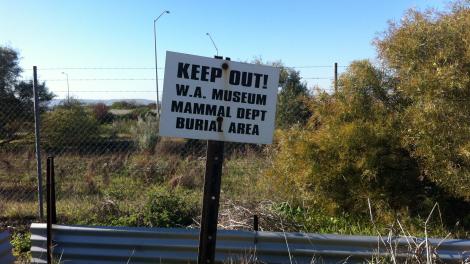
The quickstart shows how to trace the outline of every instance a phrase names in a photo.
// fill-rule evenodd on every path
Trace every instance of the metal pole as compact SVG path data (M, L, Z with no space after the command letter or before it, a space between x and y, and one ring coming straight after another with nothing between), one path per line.
M67 101L68 105L70 103L69 88L69 77L68 73L64 72L61 73L65 75L66 75L67 87Z
M155 64L155 74L156 92L157 96L156 107L157 118L158 117L160 116L159 109L159 92L158 75L157 56L156 36L156 21L155 19L153 24L154 26L154 46Z
M338 63L335 62L334 65L334 90L336 94L338 87Z
M46 229L47 235L47 264L51 264L53 259L52 254L52 213L51 198L50 200L51 194L51 185L50 187L51 169L52 165L51 164L51 157L47 157L46 170L46 174L47 178L46 183L46 193L47 199L46 197L47 205L47 225L46 223L47 231Z
M204 181L203 206L202 211L201 226L199 238L198 264L209 264L214 263L215 257L217 230L218 216L221 182L222 169L224 157L224 141L218 141L208 140L207 143L206 164L206 168ZM220 116L216 119L221 127L224 118ZM216 56L214 57L218 59L222 57Z
M46 171L47 179L46 184L47 188L46 193L47 199L47 263L52 263L53 259L53 252L52 229L52 225L57 223L56 208L55 186L54 157L47 157L47 164Z
M154 37L154 48L155 68L155 76L156 92L157 96L156 107L157 117L160 117L159 91L158 74L157 46L156 35L156 23L161 16L165 14L169 14L170 13L167 9L166 11L164 11L153 21Z
M51 214L51 224L56 224L57 222L56 202L55 183L55 172L54 161L54 157L50 157L51 162L50 175L50 190L51 188L50 194Z
M209 33L206 33L207 37L208 35L213 45L216 50L216 55L217 53L216 57L218 57L218 49L214 41Z
M35 146L37 166L37 170L38 192L39 214L39 218L41 221L44 219L43 204L43 197L42 174L42 163L41 159L40 138L40 117L38 92L37 73L37 67L33 65L33 86L34 108L35 134Z
M70 75L66 74L67 80L67 102L70 103L70 96L69 81L69 76Z

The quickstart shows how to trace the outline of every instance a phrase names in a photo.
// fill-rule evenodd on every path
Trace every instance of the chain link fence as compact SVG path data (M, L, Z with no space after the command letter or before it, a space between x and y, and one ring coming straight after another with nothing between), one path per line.
M38 206L36 163L34 145L34 118L32 108L32 104L26 104L18 100L14 100L3 96L1 100L0 128L0 224L7 224L13 220L18 221L26 219L32 219L37 216Z
M41 144L43 187L45 193L46 157L51 156L55 158L56 192L58 222L66 224L83 224L164 226L197 225L201 205L205 165L206 141L175 138L161 138L158 134L158 118L155 108L155 103L129 100L106 100L90 103L85 100L70 98L51 103L41 114ZM15 140L3 143L0 154L0 217L3 226L38 220L38 182L34 144L34 123L33 112L25 116L19 108L3 113L2 118L15 126ZM260 172L267 164L267 148L259 145L232 143L226 143L221 203L233 205L235 200L248 201L257 194L250 177L259 177ZM75 92L76 98L87 96ZM167 220L158 220L158 216Z
M206 141L177 138L159 137L158 132L159 119L156 112L154 78L135 78L142 73L146 76L154 73L154 68L40 68L38 74L40 81L45 80L47 84L39 83L43 88L47 85L57 98L42 103L40 111L40 143L42 160L43 208L45 213L46 158L52 155L55 159L57 214L59 223L68 224L149 226L198 226L200 214L205 169ZM38 176L36 160L33 97L31 93L17 96L23 100L10 101L1 96L0 130L0 226L15 225L26 225L33 221L40 221L39 213ZM266 217L260 219L260 228L275 225L279 222L268 208L272 206L269 180L264 177L271 164L275 147L268 145L243 144L226 142L221 191L220 226L224 228L251 228L254 214ZM277 103L279 108L286 109L286 120L304 118L297 114L299 105L287 95L285 100ZM320 70L317 74L331 71L332 67L320 66L305 66ZM292 72L289 79L296 80L298 73ZM69 75L62 70L70 71L74 77L69 81ZM307 80L329 79L313 77ZM32 75L28 69L25 75Z

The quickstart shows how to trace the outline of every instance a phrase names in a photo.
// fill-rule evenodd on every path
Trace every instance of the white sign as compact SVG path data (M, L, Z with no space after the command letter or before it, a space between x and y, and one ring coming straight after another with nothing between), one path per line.
M279 76L279 69L274 67L237 62L178 53L167 51L166 58L160 127L160 135L164 136L211 140L264 144L272 144L275 117Z

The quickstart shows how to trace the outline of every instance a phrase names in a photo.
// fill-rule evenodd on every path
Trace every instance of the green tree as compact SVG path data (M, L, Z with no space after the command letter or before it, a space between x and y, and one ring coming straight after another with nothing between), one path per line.
M16 51L10 48L4 47L0 47L0 94L3 99L6 95L10 95L13 90L16 83L17 83L17 79L20 73L21 73L21 69L18 64L18 59L19 61L18 55Z
M281 67L281 70L279 84L281 89L278 95L277 116L276 124L278 128L287 128L293 125L298 124L302 125L306 123L311 114L310 110L307 105L307 99L310 97L308 91L306 83L301 81L300 73L292 69Z
M0 47L0 145L6 144L27 134L28 133L18 133L20 129L32 132L32 128L34 119L33 96L33 86L32 81L27 82L18 80L21 70L18 64L18 53L13 49L5 47ZM55 96L49 92L44 82L38 85L38 90L40 106L40 111L44 112L47 107L47 103Z
M294 125L304 125L307 121L311 114L310 108L308 106L308 99L311 97L308 91L306 83L301 80L300 73L291 68L285 67L281 61L269 62L265 62L260 58L256 58L250 62L256 64L262 64L280 68L279 85L280 89L278 95L276 119L276 123L277 127L283 129L288 128Z
M434 182L438 187L443 188L453 195L463 198L470 202L470 44L470 2L456 2L451 9L445 12L430 11L420 12L412 10L407 13L400 23L391 23L384 35L376 41L380 57L388 68L392 70L399 81L397 88L409 101L409 105L402 115L402 143L419 162L422 176Z

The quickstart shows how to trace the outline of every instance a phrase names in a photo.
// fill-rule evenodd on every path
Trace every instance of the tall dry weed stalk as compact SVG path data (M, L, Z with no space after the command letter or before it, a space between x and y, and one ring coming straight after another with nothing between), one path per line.
M400 234L394 234L391 228L387 237L384 238L379 231L376 225L372 211L370 199L368 199L368 203L370 219L374 229L378 234L379 242L377 246L377 255L372 258L368 263L392 263L396 264L399 263L422 264L436 264L445 263L439 256L437 250L440 244L444 241L451 235L450 233L436 245L431 244L428 235L428 228L431 218L436 210L438 211L442 223L442 219L438 203L435 203L424 224L424 237L422 241L419 240L404 229L398 218L395 223L399 226ZM406 248L404 248L398 244L399 239L404 239L406 242ZM385 248L385 252L382 254L381 248ZM464 259L461 263L467 263Z

